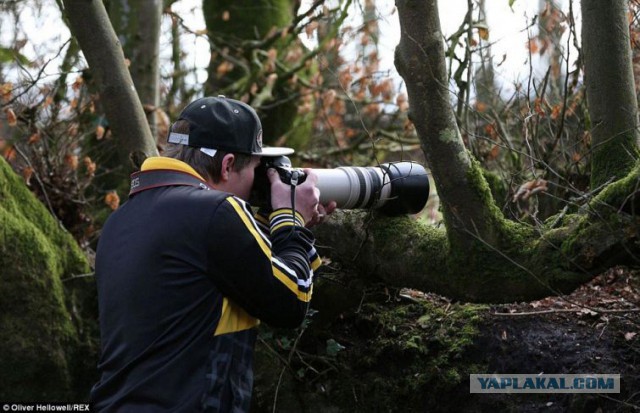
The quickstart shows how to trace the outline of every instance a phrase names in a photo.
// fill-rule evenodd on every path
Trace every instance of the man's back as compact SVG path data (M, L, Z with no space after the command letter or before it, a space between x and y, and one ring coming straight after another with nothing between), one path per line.
M93 390L92 398L99 401L98 409L109 406L119 411L119 401L125 400L132 410L141 411L145 406L149 411L172 410L177 406L184 406L184 411L196 411L207 387L206 366L202 361L208 358L214 344L213 329L219 320L222 297L206 274L207 260L205 245L206 227L220 204L227 195L216 191L203 191L188 187L164 187L142 192L134 197L113 214L104 227L99 244L96 271L99 295L103 355L99 367L103 374L102 379ZM128 399L128 394L134 394L138 400Z

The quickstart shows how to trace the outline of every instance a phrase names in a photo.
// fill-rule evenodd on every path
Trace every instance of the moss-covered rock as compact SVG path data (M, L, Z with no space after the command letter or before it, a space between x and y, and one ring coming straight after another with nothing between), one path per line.
M97 336L95 290L92 279L83 278L64 280L90 271L87 260L75 241L60 225L30 191L4 160L0 158L0 268L0 367L0 400L78 400L86 397L92 381L96 362Z
M455 407L455 401L442 401L436 394L451 394L463 389L468 393L468 374L486 371L486 367L468 359L467 353L481 333L478 328L482 321L485 307L471 304L453 304L437 297L400 299L398 290L389 289L379 284L372 284L360 291L353 291L351 286L344 285L360 301L336 315L331 323L317 323L317 317L333 309L325 307L327 303L317 303L318 312L304 333L296 332L287 337L282 337L280 332L272 332L258 345L254 407L255 412L271 411L274 405L282 412L304 411L341 412L364 411L431 411L444 405ZM317 290L323 290L328 282L319 282Z

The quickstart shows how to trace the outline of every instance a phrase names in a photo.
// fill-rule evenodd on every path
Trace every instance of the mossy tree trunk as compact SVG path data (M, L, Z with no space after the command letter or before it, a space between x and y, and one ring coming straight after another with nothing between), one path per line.
M542 228L534 228L505 219L495 204L477 161L470 156L463 145L454 117L447 82L443 44L436 0L396 0L401 28L401 40L396 52L396 67L407 83L411 115L434 178L444 214L445 229L429 227L406 217L368 219L361 213L337 213L332 221L317 230L320 245L334 246L324 252L364 276L373 276L395 285L437 292L458 299L493 302L527 300L570 291L610 265L636 262L640 256L640 198L640 164L631 169L629 164L618 170L624 177L609 185L577 214L554 217ZM632 79L628 82L613 82L608 88L627 89L611 93L600 108L603 117L614 119L626 100L606 100L635 90ZM607 42L597 42L589 57L603 60L611 48L629 48L628 36L612 35ZM610 152L635 154L636 144L627 139L612 139ZM617 26L605 25L600 21L585 20L585 32L589 32L588 23L617 32L628 23L619 21ZM635 104L630 103L626 129L617 131L628 133L635 129ZM602 165L598 171L607 179L619 178L611 165ZM626 77L628 62L610 65L610 69L622 70L617 78ZM599 94L592 93L589 100L601 105ZM605 81L590 72L591 82ZM604 71L600 76L611 76Z
M623 178L634 166L638 158L638 111L631 55L628 16L628 1L624 0L603 1L595 0L582 0L582 33L587 99L591 121L592 170L591 177L591 186L593 190L613 179Z
M425 156L433 174L438 194L442 202L443 212L452 248L467 249L479 239L491 245L497 245L501 235L500 213L494 205L487 184L481 185L482 178L477 164L473 162L463 143L454 114L450 107L451 97L444 54L444 43L439 20L437 0L422 1L398 0L397 5L401 29L401 40L396 50L395 63L399 73L405 79L410 103L409 116L416 128Z
M130 172L136 169L144 158L157 154L157 149L129 71L126 65L121 45L112 26L102 1L63 0L64 11L73 35L77 40L89 65L100 95L100 100L103 106L112 132L117 143L120 163L123 167L121 175L125 182Z
M272 29L280 29L289 25L293 21L295 0L204 0L202 4L205 21L212 45L212 58L208 70L209 75L206 89L208 93L213 93L226 87L244 77L249 77L251 70L250 63L242 64L225 59L225 54L221 52L224 47L231 47L239 49L228 51L227 58L237 54L242 47L242 41L263 39ZM234 69L221 76L218 72L219 65L225 62L234 63ZM250 58L245 62L251 62ZM245 56L236 56L241 58Z

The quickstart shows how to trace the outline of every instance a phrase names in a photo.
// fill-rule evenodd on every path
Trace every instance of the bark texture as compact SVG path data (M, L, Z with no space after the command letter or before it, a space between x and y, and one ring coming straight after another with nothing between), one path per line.
M587 100L591 121L592 163L591 185L593 190L613 179L621 179L630 172L638 158L638 111L632 65L628 19L628 2L624 0L603 1L599 0L582 0L582 32Z
M490 245L496 245L500 237L500 212L494 206L487 186L472 185L472 180L485 180L472 162L462 140L451 105L451 94L448 87L448 79L444 56L443 36L440 27L437 0L396 0L401 28L401 38L395 54L395 65L406 83L410 105L409 116L415 126L441 201L449 239L453 248L468 249L477 237Z
M369 281L382 280L388 285L438 293L454 299L473 302L488 302L497 303L535 300L546 296L566 294L613 265L632 264L640 257L639 235L640 231L640 217L624 214L611 215L606 221L589 215L575 215L564 217L561 226L538 233L532 229L512 228L512 244L495 248L479 243L462 252L451 251L445 230L405 217L392 218L380 216L370 219L367 212L339 211L327 222L315 230L319 245L321 254L342 265L343 269ZM462 253L467 256L463 261L457 256Z
M161 0L135 1L125 0L109 1L109 13L110 19L123 47L124 54L130 63L129 69L141 103L147 108L148 120L154 136L156 135L155 114L154 109L159 106L159 88L160 84L159 65L159 45L163 4Z
M110 128L119 146L119 154L121 162L129 172L135 169L148 156L157 155L157 149L130 74L126 66L121 45L114 31L102 1L94 0L63 0L64 10L72 33L77 40L83 52L98 86L101 101L108 119Z

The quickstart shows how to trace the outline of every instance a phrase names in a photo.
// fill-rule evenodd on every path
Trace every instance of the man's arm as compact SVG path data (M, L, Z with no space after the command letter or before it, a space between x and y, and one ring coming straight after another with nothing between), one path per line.
M247 204L236 197L228 197L216 211L209 228L209 258L208 273L223 295L229 298L246 310L249 314L269 324L279 327L297 327L304 319L312 291L312 271L308 252L313 250L314 237L305 227L301 214L291 215L291 209L279 209L270 214L270 229L271 241L260 231ZM313 265L320 263L318 258Z
M260 209L253 216L261 232L267 236L269 240L273 241L270 235L271 233L271 227L275 227L277 225L272 225L270 221L270 213ZM321 266L322 262L321 258L318 253L313 244L310 244L310 247L307 251L307 257L313 271L315 271ZM329 213L333 212L335 206L329 211ZM309 227L308 222L304 227Z

